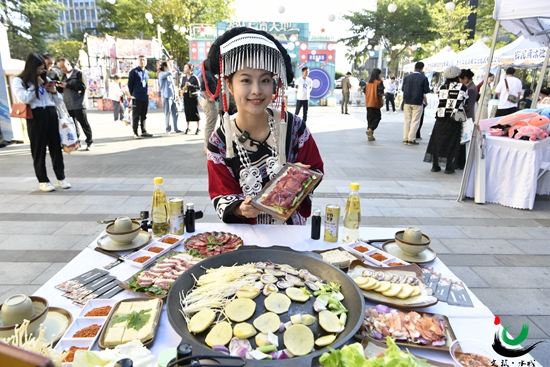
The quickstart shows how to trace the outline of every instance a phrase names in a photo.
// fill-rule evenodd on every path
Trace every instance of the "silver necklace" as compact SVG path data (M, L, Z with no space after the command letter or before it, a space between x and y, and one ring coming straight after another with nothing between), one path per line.
M233 139L236 145L238 155L244 167L240 172L239 177L239 183L245 195L255 196L262 190L262 179L260 171L257 167L253 167L247 152L242 144L236 131L233 134ZM268 146L271 151L272 156L267 159L266 166L269 177L271 180L282 167L278 161L278 154L275 133L275 124L274 119L268 112L268 121L271 135L273 138L273 144ZM233 121L236 127L237 127L235 119Z

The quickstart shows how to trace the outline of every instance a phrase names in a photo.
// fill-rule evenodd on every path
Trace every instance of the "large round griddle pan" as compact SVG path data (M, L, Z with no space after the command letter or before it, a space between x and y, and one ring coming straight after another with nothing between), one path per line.
M237 251L218 255L204 260L189 269L174 282L167 299L167 310L170 323L177 333L182 336L182 343L192 344L194 356L223 354L214 351L203 342L210 328L202 333L195 335L189 332L185 321L180 311L180 294L185 294L194 286L195 282L193 275L198 278L205 273L204 269L269 261L280 264L288 264L298 269L306 269L326 282L332 281L341 285L341 291L345 298L342 302L349 311L345 330L339 334L335 342L330 345L331 348L339 348L357 333L363 321L365 304L363 295L355 283L344 273L335 267L320 260L312 253L302 253L293 251L268 248L251 248L243 247ZM247 360L247 366L275 366L279 367L302 366L310 367L314 359L320 357L323 353L328 351L328 347L318 348L307 356L299 357L283 360ZM283 323L289 321L291 315L307 313L312 314L318 319L318 314L314 311L312 305L315 297L311 297L309 301L303 304L292 302L289 312L279 315ZM254 319L266 311L264 305L265 296L261 294L255 300L257 305L255 314L246 322L252 323ZM316 323L310 326L316 338L328 334ZM284 348L283 333L276 333L279 337L279 349ZM254 338L249 338L253 347L256 347Z

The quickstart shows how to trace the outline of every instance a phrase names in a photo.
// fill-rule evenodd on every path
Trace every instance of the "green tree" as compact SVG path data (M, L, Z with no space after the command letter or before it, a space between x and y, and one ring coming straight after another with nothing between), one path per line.
M82 41L71 40L61 39L55 39L53 40L47 40L46 45L47 51L53 55L57 58L62 57L67 57L74 66L79 56L79 51L82 46Z
M442 0L436 0L428 7L428 11L432 20L432 24L428 29L437 35L437 40L428 43L424 46L429 47L434 46L434 53L449 45L455 51L461 51L469 46L468 36L470 31L465 28L468 16L473 12L477 11L467 4L467 0L455 0L455 8L451 11L446 10L447 1Z
M65 9L64 5L51 0L0 0L0 21L7 27L8 39L10 46L10 53L12 58L21 59L25 59L28 53L33 52L37 52L41 53L46 51L45 42L47 36L58 32L57 24L58 12Z
M138 35L147 38L157 37L157 24L163 27L166 32L160 36L164 45L170 53L172 57L178 60L180 64L188 60L188 50L189 44L185 33L174 29L175 26L189 28L190 24L197 23L214 24L230 17L232 13L231 8L233 0L204 0L200 1L190 0L117 0L113 5L104 0L99 0L98 4L104 9L102 20L107 26L102 27L100 31L114 36L126 38L134 38ZM154 23L150 24L144 15L151 12ZM109 24L114 24L114 28L110 28Z
M488 38L486 44L490 47L492 42L492 38L494 33L494 29L496 21L493 17L493 13L495 4L495 0L479 0L479 4L477 10L476 36L476 40L480 38ZM500 48L513 41L518 37L508 32L502 27L500 27L497 37L496 49Z
M375 11L365 9L361 12L353 12L342 17L352 23L351 31L354 35L340 40L351 50L364 54L368 52L367 45L375 46L381 43L386 50L390 58L389 66L396 75L400 57L414 44L428 42L434 38L434 33L431 29L433 23L426 6L415 0L379 0ZM387 10L391 2L397 4L397 9L393 14Z

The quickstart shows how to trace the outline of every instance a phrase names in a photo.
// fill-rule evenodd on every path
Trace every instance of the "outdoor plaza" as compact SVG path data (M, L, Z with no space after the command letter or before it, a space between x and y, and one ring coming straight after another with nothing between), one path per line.
M366 142L364 106L351 107L352 116L341 116L338 107L311 107L309 126L316 140L325 164L325 175L313 198L314 207L325 211L326 204L338 204L343 209L351 181L360 183L361 207L361 234L364 239L392 238L396 231L413 225L432 238L430 247L437 255L436 261L424 265L435 266L443 275L466 283L475 308L452 306L444 302L417 310L446 315L457 338L482 340L490 344L497 327L493 323L493 315L500 316L501 325L512 325L508 332L516 336L524 323L530 326L528 339L522 345L550 339L550 291L548 285L550 202L548 196L537 196L532 210L519 210L496 204L477 205L470 199L457 203L461 175L433 174L422 160L433 121L427 118L421 132L424 139L418 147L401 145L402 113L383 116L376 142ZM90 111L90 119L97 137L94 151L77 151L66 157L67 176L73 185L71 189L45 193L36 189L28 144L11 146L0 151L0 170L4 173L0 183L1 197L0 262L0 302L17 293L46 297L52 306L68 309L75 318L83 308L74 305L54 286L94 268L99 269L116 259L94 250L106 226L96 222L123 216L137 217L142 210L150 210L154 176L163 176L168 197L179 196L204 212L204 218L197 220L197 233L215 230L227 231L242 236L245 245L269 246L278 245L297 250L328 249L342 244L309 240L310 223L302 228L289 228L289 232L269 235L270 228L254 230L249 226L221 224L208 197L206 169L201 137L177 134L163 136L163 114L159 111L150 111L149 126L155 137L137 141L132 138L128 127L110 122L110 113ZM166 305L160 321L157 340L150 346L156 356L168 347L175 347L181 339L168 321ZM524 360L535 360L542 366L549 365L549 343L541 343ZM411 352L448 365L453 365L448 352L423 351L418 348L410 348ZM139 269L124 263L112 269L111 274L124 281ZM140 295L124 290L111 299L119 300Z

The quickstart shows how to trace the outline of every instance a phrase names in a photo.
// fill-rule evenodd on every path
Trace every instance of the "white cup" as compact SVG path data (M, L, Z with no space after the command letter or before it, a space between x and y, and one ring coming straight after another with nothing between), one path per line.
M422 232L417 228L413 227L409 227L404 231L403 236L403 240L410 243L416 244L420 244L422 241Z
M116 232L118 233L122 232L128 232L132 230L132 220L128 217L120 217L115 220L113 228L115 233Z
M27 296L22 294L18 294L10 297L5 300L2 306L1 311L2 321L4 326L8 326L17 324L21 324L25 319L30 320L35 316L35 311L33 303L31 299Z

